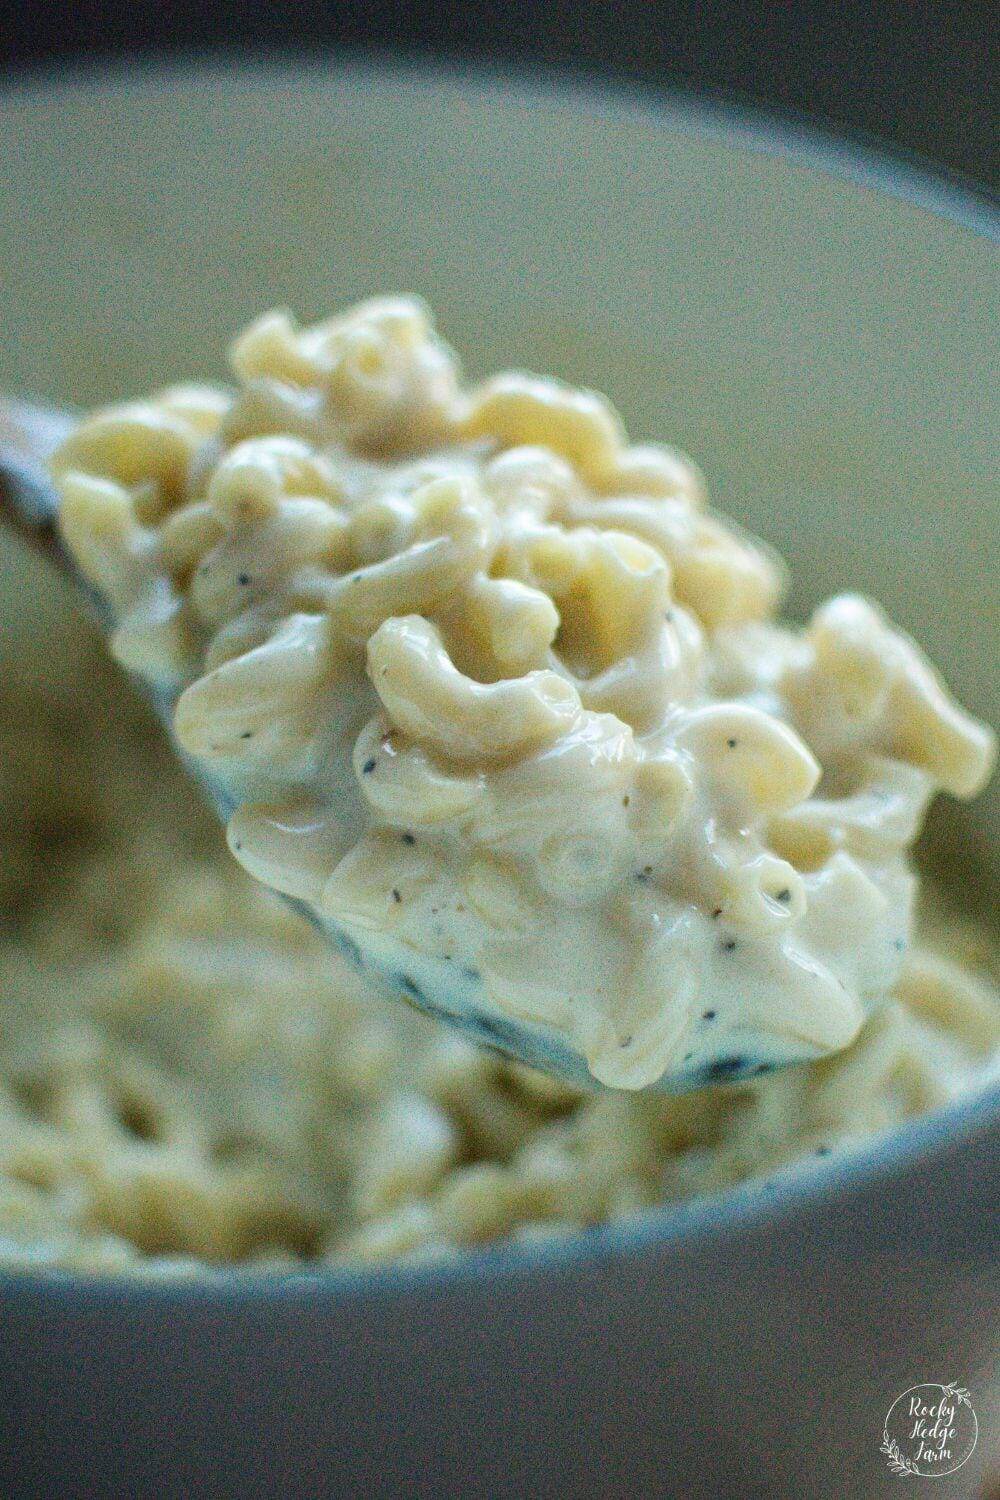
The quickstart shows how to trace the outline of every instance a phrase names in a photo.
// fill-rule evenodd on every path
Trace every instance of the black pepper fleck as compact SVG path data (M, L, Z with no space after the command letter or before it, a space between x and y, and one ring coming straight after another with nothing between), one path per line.
M246 573L240 573L238 576L238 585L241 587L247 587L250 583L250 576Z
M376 758L372 757L365 762L362 768L362 774L369 775L374 771L377 763Z
M744 1071L746 1064L744 1058L738 1055L718 1059L704 1068L704 1075L707 1081L721 1081L732 1077Z
M401 894L398 888L392 888L392 897L394 902L398 904L401 903Z
M253 732L248 730L241 733L239 738L242 740L247 740L253 737Z
M713 910L711 914L713 919L718 919L722 914L722 907L718 907Z
M721 945L722 950L728 953L735 951L737 944L735 939L730 938L723 941Z
M789 888L784 888L776 893L776 900L782 903L789 903L791 900L791 892Z
M703 1012L703 1020L710 1021L716 1018L717 1012L715 1009L709 1009Z
M738 741L735 737L731 737L726 740L728 749L736 749Z
M415 837L412 833L404 832L401 837L404 844L411 846L416 842Z

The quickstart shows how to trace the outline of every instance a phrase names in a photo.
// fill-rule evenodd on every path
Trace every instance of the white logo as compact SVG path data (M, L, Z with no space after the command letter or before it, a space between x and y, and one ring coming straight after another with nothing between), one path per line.
M954 1384L925 1383L913 1386L896 1399L886 1416L881 1447L892 1473L902 1476L940 1477L952 1473L964 1464L973 1452L978 1438L978 1422L967 1390Z

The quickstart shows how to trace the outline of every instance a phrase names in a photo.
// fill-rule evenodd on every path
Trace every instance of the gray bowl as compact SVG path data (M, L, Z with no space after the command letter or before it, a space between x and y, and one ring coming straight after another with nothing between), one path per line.
M995 352L998 214L960 189L793 129L696 105L361 65L139 74L35 83L2 96L0 387L83 405L220 365L227 336L255 309L281 301L309 317L371 290L414 289L426 295L474 371L521 362L611 391L636 437L668 436L701 460L718 503L796 560L796 610L846 584L872 591L927 644L963 699L996 723L998 619ZM22 1496L616 1495L870 1497L897 1492L878 1445L888 1407L914 1383L954 1382L971 1390L980 1442L946 1493L974 1497L1000 1457L1000 1090L992 1088L846 1158L544 1249L499 1248L446 1267L169 1284L26 1275L0 1277L0 1493ZM996 788L976 806L935 820L927 845L972 903L989 908L1000 863L1000 802ZM9 549L0 560L4 649L24 651L65 608Z

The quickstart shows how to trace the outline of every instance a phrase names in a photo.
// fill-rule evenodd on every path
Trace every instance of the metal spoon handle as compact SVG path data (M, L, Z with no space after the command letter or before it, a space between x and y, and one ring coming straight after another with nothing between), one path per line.
M56 531L56 499L47 468L48 459L75 423L71 414L0 396L0 521L65 573L70 569Z

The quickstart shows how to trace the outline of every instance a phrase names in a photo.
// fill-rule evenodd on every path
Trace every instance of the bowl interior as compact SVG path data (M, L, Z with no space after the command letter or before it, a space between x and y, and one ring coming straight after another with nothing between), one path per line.
M2 95L0 259L0 387L81 406L199 374L223 375L227 339L254 312L281 303L308 319L373 291L414 290L426 296L471 373L520 363L610 392L636 438L660 436L687 449L705 469L716 504L771 540L794 564L791 609L798 614L839 587L871 591L927 646L965 702L996 723L1000 716L995 658L1000 610L995 442L1000 399L994 365L998 305L994 242L962 223L861 181L788 155L781 132L730 127L692 107L352 64L225 72L210 67L35 83ZM996 786L974 809L940 809L930 833L958 873L1000 869L1000 791ZM905 194L911 185L898 172L888 186Z

